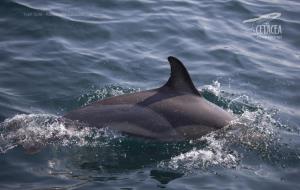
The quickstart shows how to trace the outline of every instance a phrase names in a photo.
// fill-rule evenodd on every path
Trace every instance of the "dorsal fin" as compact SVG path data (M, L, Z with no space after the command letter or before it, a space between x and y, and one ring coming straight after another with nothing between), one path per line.
M192 81L188 72L185 67L181 61L174 57L171 56L167 58L171 67L171 73L169 78L167 82L163 87L168 87L180 92L183 92L195 94L201 96L201 95L195 87Z

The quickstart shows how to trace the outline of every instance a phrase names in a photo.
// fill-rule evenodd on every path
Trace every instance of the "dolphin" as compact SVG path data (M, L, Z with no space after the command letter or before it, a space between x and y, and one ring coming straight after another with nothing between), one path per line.
M162 87L154 89L118 96L112 97L95 102L68 113L63 116L69 120L83 123L91 127L102 128L106 127L110 129L115 130L128 135L165 141L193 139L198 138L211 132L219 129L230 124L233 119L232 115L216 105L204 99L200 92L195 87L187 70L181 61L171 55L168 59L171 69L171 73L169 79Z

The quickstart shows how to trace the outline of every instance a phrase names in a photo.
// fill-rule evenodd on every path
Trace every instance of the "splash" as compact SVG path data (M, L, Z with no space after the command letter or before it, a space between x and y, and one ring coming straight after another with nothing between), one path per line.
M0 150L2 154L20 145L29 153L33 153L50 144L62 146L76 145L79 146L96 146L100 143L105 143L105 141L99 141L99 139L104 138L118 138L119 135L105 128L101 129L89 128L75 123L71 123L57 116L46 114L22 114L12 117L14 118L7 119L2 123L0 125Z
M230 139L230 143L239 145L249 149L259 151L261 156L270 156L274 150L270 146L276 146L280 141L280 136L278 132L278 126L279 122L274 118L277 112L276 110L270 111L265 110L261 108L254 112L246 111L242 114L241 114L237 120L233 121L232 126L223 135L226 139Z
M211 85L205 85L201 91L207 91L212 93L216 96L219 96L221 92L221 86L220 82L216 80L217 81L213 81Z
M260 108L260 105L246 95L242 94L229 93L223 90L222 91L221 85L219 81L213 81L211 85L206 85L200 90L204 98L216 104L226 110L235 114L241 114L245 111L255 112L256 111Z
M44 114L28 114L30 115L21 114L5 120L3 123L0 123L0 152L3 153L18 146L22 146L28 153L33 153L39 150L43 147L50 144L54 145L65 146L73 145L82 146L106 146L111 139L122 138L122 136L116 132L105 128L98 129L82 126L82 124L66 122L63 118L54 115ZM94 101L100 100L109 97L139 91L139 89L125 88L115 85L110 85L99 89L93 89L79 97L77 101L80 105L86 105ZM71 125L76 125L72 127L67 127Z
M186 172L190 172L196 169L205 169L211 166L213 166L236 167L239 162L239 156L237 152L231 151L227 149L226 144L226 139L218 139L215 133L211 133L195 141L190 141L195 147L198 143L205 142L206 146L203 148L197 149L199 148L194 148L187 152L173 157L168 161L164 161L158 164L159 167L167 168L173 170Z
M248 151L255 151L263 158L270 159L274 153L274 149L272 147L276 146L279 141L279 135L276 129L276 120L273 118L271 113L260 110L255 112L245 112L239 116L228 126L218 131L213 132L201 138L190 142L195 147L186 153L182 153L173 157L169 160L160 162L159 167L165 168L178 171L191 172L196 169L207 169L215 166L229 168L236 168L240 163L243 156L243 150ZM197 147L199 143L205 143L205 147L197 148Z
M95 89L94 87L88 92L82 95L78 98L78 101L82 103L83 105L87 105L95 101L110 97L117 96L125 94L132 93L140 91L140 89L130 88L126 88L116 85L111 85L107 86L103 87L105 88Z
M239 166L244 155L248 151L257 153L262 159L271 160L274 154L279 152L278 148L276 149L280 143L280 137L278 130L281 126L278 120L274 119L278 112L278 110L269 110L265 109L260 105L252 103L248 96L244 95L229 95L222 92L220 83L218 81L214 81L212 85L207 85L201 90L204 94L205 98L213 100L213 102L219 105L225 103L228 110L235 113L235 120L228 126L220 130L211 133L197 140L191 141L191 145L194 146L191 150L173 157L169 160L166 160L159 163L158 166L164 168L179 171L190 172L196 169L207 169L215 166L229 168L235 168ZM197 148L200 143L205 143L204 147ZM212 95L215 98L211 98Z

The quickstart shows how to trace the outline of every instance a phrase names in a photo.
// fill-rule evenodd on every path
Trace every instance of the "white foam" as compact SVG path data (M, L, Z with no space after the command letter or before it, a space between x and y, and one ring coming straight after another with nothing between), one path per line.
M242 157L242 153L232 147L237 146L242 146L248 150L257 151L262 156L270 154L275 151L269 147L279 142L280 138L278 132L277 134L276 126L278 122L274 117L276 114L276 110L265 110L258 106L257 106L254 111L244 110L242 114L238 115L235 115L235 120L228 126L222 129L209 134L191 143L195 148L187 152L173 157L169 160L162 161L157 165L160 167L176 170L183 170L189 172L193 171L195 169L205 169L213 166L230 167L230 168L238 166ZM220 97L220 84L218 81L214 81L212 85L206 85L203 90L207 90ZM234 104L241 99L249 103L249 97L243 95L231 100L229 104ZM202 142L206 142L206 146L202 148L196 148Z
M208 144L203 148L193 148L192 150L173 157L168 161L164 161L159 163L159 167L166 167L173 170L177 170L192 171L195 169L202 169L213 166L236 167L239 161L239 157L237 153L228 151L226 145L226 139L220 139L216 138L216 133L211 133L207 135L196 141L196 143L203 142L205 141Z
M221 91L221 84L216 80L217 81L213 81L212 84L208 85L205 85L202 90L205 90L210 92L217 96L219 96Z
M118 138L119 136L113 132L106 129L107 128L99 129L84 127L76 128L76 126L67 128L64 120L60 117L47 114L21 114L5 120L1 125L1 129L0 138L0 151L3 153L19 145L20 145L27 150L35 152L34 151L48 144L58 144L62 146L67 146L73 144L80 146L93 146L105 141L98 141L98 139L103 138Z
M98 89L94 89L82 95L78 98L78 101L84 101L84 105L87 105L97 100L101 100L108 97L123 95L123 94L135 92L139 91L139 89L129 88L125 88L118 86L114 85L110 85L103 88Z

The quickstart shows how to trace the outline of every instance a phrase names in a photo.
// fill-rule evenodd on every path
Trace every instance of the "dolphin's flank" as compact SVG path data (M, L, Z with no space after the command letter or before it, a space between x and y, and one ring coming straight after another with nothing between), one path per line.
M233 119L232 115L214 104L209 102L203 98L201 94L195 87L185 66L176 57L167 57L171 67L171 74L166 84L159 88L145 91L113 97L98 101L68 113L64 117L71 120L75 120L86 124L91 127L101 128L106 127L113 129L129 135L162 140L178 140L198 138L210 132L221 128L227 125Z

